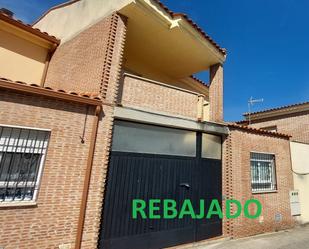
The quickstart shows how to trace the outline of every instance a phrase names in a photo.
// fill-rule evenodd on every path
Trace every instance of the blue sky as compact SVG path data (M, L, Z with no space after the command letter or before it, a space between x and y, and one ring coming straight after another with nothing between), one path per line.
M253 106L254 111L298 102L309 101L309 65L308 61L309 55L309 14L309 0L280 0L275 1L263 0L215 0L162 0L173 11L186 13L196 22L220 45L228 50L227 60L224 66L225 80L225 93L224 97L225 107L225 119L230 121L242 119L241 114L248 110L247 102L250 97L259 98L264 98L264 102ZM29 0L25 1L15 0L0 0L0 7L6 7L15 12L17 18L30 23L51 6L64 2L60 0ZM198 76L208 82L207 73L203 73Z

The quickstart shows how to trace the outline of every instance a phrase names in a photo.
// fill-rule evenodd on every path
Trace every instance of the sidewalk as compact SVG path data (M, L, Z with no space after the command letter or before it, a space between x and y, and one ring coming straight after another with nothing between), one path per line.
M309 225L301 227L298 227L294 229L285 231L281 231L276 233L266 234L245 238L236 240L232 240L224 241L203 246L195 247L195 249L309 249Z

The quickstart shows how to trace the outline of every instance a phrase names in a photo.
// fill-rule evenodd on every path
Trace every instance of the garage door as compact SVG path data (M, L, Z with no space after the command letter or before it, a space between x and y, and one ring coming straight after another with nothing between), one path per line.
M150 199L171 199L176 201L178 210L185 199L190 199L196 213L199 213L199 200L204 198L206 210L212 199L218 199L221 204L221 138L217 136L190 131L121 121L115 122L112 150L110 160L102 217L99 248L122 249L141 249L162 248L196 241L222 235L222 221L217 218L197 220L185 215L183 219L142 219L139 215L137 219L132 219L132 200L137 199L143 199L147 204ZM163 215L163 207L156 213Z

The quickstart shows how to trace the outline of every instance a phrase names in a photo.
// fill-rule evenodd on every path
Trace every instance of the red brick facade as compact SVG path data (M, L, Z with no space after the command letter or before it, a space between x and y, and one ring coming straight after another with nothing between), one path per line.
M210 74L209 98L210 104L210 120L212 121L219 122L223 121L223 66L219 64L218 64L211 66L209 74Z
M233 237L241 237L288 228L294 226L294 220L291 215L289 197L289 191L293 189L293 178L291 172L291 163L289 151L289 138L279 137L275 135L260 134L241 128L236 128L230 127L230 134L224 143L224 156L223 183L224 191L223 195L231 199L239 200L243 205L246 200L253 198L257 199L262 203L263 209L261 218L256 220L244 218L243 214L240 218L228 220L225 229L226 235ZM250 152L272 153L275 154L275 162L277 182L277 191L270 193L252 193L251 185ZM282 217L282 221L276 223L275 218L279 213Z
M125 107L130 107L139 109L143 109L156 112L166 113L171 115L175 115L193 119L197 120L198 114L198 100L199 96L197 94L184 90L180 90L171 86L171 87L165 86L167 85L157 84L148 80L128 75L124 77L122 84L122 93L119 102Z
M40 188L36 206L20 207L0 207L0 246L7 249L26 248L57 248L61 244L74 244L76 232L82 190L92 128L94 107L89 107L86 122L85 121L87 106L82 104L77 104L31 95L20 94L9 91L0 90L0 124L16 126L50 129L51 135ZM102 126L97 138L102 141L96 148L96 162L93 167L93 188L99 188L99 180L103 173L102 163L105 157L104 152L107 145L107 132ZM89 210L95 209L93 199L100 200L98 194L91 193ZM85 144L81 143L81 137L85 127ZM93 225L87 227L91 231ZM102 121L106 123L106 117Z
M281 115L283 116L274 117L266 119L256 120L252 120L252 122L251 126L259 128L274 126L277 126L277 131L280 132L284 133L289 134L292 136L291 140L304 143L309 143L309 112L307 111L308 112L303 112L291 114Z
M105 18L82 32L72 39L59 46L52 57L49 66L45 86L49 86L53 88L62 89L69 91L101 93L106 100L111 103L115 101L115 84L120 76L119 74L121 69L123 49L126 31L125 18L117 14L114 14Z
M81 144L80 137L83 132L86 113L87 109L85 105L75 104L47 98L21 94L0 90L0 124L26 126L51 129L52 133L40 191L36 206L0 208L0 245L6 249L25 248L57 248L61 244L68 244L74 247L83 184L87 161L94 109L89 107L85 129L85 143ZM126 18L114 13L60 46L53 56L49 66L45 86L71 91L100 93L108 105L103 105L103 112L100 119L89 191L81 248L86 249L97 248L104 192L112 135L114 107L117 103L122 65L122 57L126 33ZM252 133L241 129L231 128L231 134L225 139L223 149L223 195L227 198L237 199L243 201L252 198L258 198L264 206L263 220L248 220L243 217L235 220L224 220L224 236L240 237L293 226L294 222L290 214L289 199L289 190L293 189L293 181L290 169L289 140L281 137ZM165 105L158 111L168 109L173 114L186 116L189 118L196 117L196 105L191 106L183 100L190 97L180 92L162 92L163 90L144 88L137 84L134 88L125 101L133 101L136 106L147 104L150 109L155 105ZM257 151L275 153L278 187L278 191L274 193L252 194L250 178L250 151ZM210 68L211 85L209 90L210 104L210 121L223 121L223 69L221 65L215 65ZM164 100L150 99L148 94L155 91L164 96ZM275 223L275 214L282 214L283 222Z
M87 107L37 96L18 94L0 90L0 124L35 127L51 129L52 133L41 187L39 194L37 205L32 207L0 208L0 234L5 235L0 237L0 246L10 249L21 248L57 248L62 244L68 244L73 248L75 241L83 185L89 147L89 142L92 126L94 109L89 107L85 132L85 144L81 144L80 139L82 135ZM117 14L113 14L83 32L57 49L50 63L45 86L63 89L68 91L101 93L101 96L111 105L104 105L99 125L85 218L81 248L90 249L97 247L104 191L112 133L113 121L113 106L116 102L122 62L123 49L126 31L125 19Z

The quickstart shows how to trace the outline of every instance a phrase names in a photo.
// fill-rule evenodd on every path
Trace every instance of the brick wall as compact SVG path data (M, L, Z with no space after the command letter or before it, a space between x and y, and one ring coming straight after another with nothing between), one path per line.
M113 101L115 88L107 85L117 80L118 74L110 74L115 67L116 71L121 69L123 47L126 31L126 19L118 14L114 13L95 24L89 28L83 31L72 39L59 46L52 57L49 66L46 79L45 86L49 86L57 89L63 89L68 91L89 92L101 93L109 102Z
M82 32L72 39L61 45L54 54L51 60L47 75L45 86L64 89L68 91L87 92L93 92L100 93L105 100L112 105L116 103L119 81L121 75L123 51L126 33L126 18L116 13L114 13ZM103 105L103 112L99 126L95 153L88 197L84 227L82 241L82 248L91 249L97 247L104 192L112 134L113 120L113 106ZM82 186L82 181L79 185ZM80 211L77 208L76 212ZM72 238L75 236L73 233Z
M101 120L99 124L94 158L91 178L87 202L85 221L83 231L82 244L81 249L92 249L97 248L97 245L99 236L99 232L101 221L101 216L103 201L104 191L108 166L109 153L110 149L112 133L113 117L113 108L109 106L103 106L103 112L101 116Z
M117 101L118 90L119 86L119 81L121 77L122 62L125 39L126 31L126 18L117 14L113 14L111 17L111 28L109 32L109 43L108 50L105 56L105 61L100 89L101 95L112 106L104 105L96 143L97 145L95 153L93 168L88 197L83 235L81 249L90 249L97 248L101 220L101 216L105 186L107 176L109 155L111 143L114 118L113 114L115 105Z
M233 173L231 165L232 155L231 145L231 141L230 137L226 137L223 141L222 148L222 194L224 198L231 198L232 194L232 186ZM231 220L226 218L226 216L225 215L222 221L222 226L223 230L222 232L223 237L228 237L232 236L232 227ZM226 210L226 208L224 200L222 200L222 210Z
M37 206L25 207L0 207L0 247L3 246L7 249L24 248L57 248L61 244L69 244L73 249L75 241L84 178L89 148L89 142L93 120L93 108L89 108L85 131L85 144L80 143L80 138L83 134L86 106L35 96L19 94L0 90L0 123L5 124L52 129L52 133L37 203ZM111 104L115 104L118 91L118 86L122 64L122 57L126 31L126 18L114 13L60 46L52 57L49 68L45 85L57 89L64 89L68 91L87 92L97 92ZM112 133L113 117L113 107L104 105L99 127L90 184L82 242L82 248L88 249L97 247L104 191Z
M258 128L272 126L276 125L279 132L288 134L292 136L291 140L299 142L308 143L309 143L309 112L303 112L301 113L288 115L284 115L276 118L260 120L258 121L252 120L252 124L251 126Z
M188 92L183 91L151 82L131 76L126 76L124 79L121 97L120 101L123 106L139 108L143 108L149 110L162 112L170 114L183 116L192 118L193 119L197 119L198 113L198 95Z
M263 210L261 219L254 220L243 217L243 213L240 218L228 220L225 229L225 234L234 237L243 237L265 232L269 232L292 227L294 224L294 220L290 213L289 195L289 191L293 189L293 180L291 170L291 164L289 150L289 141L288 139L267 135L255 134L245 130L241 130L234 128L230 128L231 132L224 144L225 148L224 171L224 195L232 199L240 200L243 205L246 200L253 198L258 199L262 204ZM269 153L275 153L277 181L278 187L277 192L273 193L252 194L251 189L250 154L251 151ZM276 222L275 219L276 214L282 214L282 222Z
M210 121L215 121L219 122L223 121L223 66L219 64L217 64L210 67L209 75L210 75L209 97L210 105Z
M87 109L86 105L75 104L42 97L21 94L0 90L0 124L24 126L51 129L51 136L37 202L37 206L25 207L0 207L0 247L3 246L7 249L23 248L28 249L57 248L61 243L74 245L75 240L84 178L89 148L90 138L92 130L94 107L89 107L86 123L85 118ZM105 170L102 166L105 162L109 133L104 124L109 126L110 115L106 115L101 121L98 138L102 142L97 144L92 179L92 188L102 189L102 176ZM89 199L89 216L96 208L101 199L101 192L95 194L93 190ZM93 231L94 224L88 226L87 234L91 234L93 241L97 233ZM85 143L81 144L81 137L85 126ZM87 222L91 219L95 225L98 217L90 216Z

